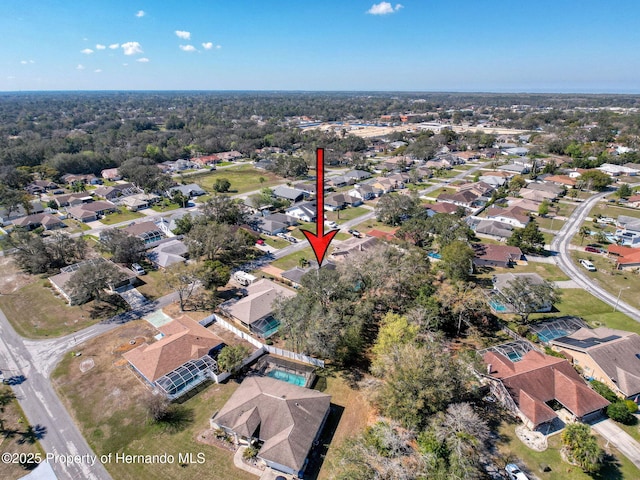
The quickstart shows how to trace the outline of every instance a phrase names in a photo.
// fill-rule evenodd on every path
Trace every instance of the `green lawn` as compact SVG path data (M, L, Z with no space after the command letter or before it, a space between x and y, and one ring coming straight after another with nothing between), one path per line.
M291 244L286 240L276 237L265 235L261 238L263 238L266 244L272 247L279 249L286 247L287 246Z
M592 217L598 214L602 215L604 217L610 217L616 219L620 215L624 215L637 218L640 218L640 209L636 209L634 208L617 206L601 202L599 202L590 212L590 216Z
M153 270L149 264L143 264L143 268L147 271L147 274L140 277L139 278L136 285L137 290L150 300L156 299L169 293L173 290L169 287L168 287L164 278L164 273L160 270Z
M239 166L211 172L201 175L196 175L188 177L190 182L198 183L204 189L210 192L214 191L213 186L217 179L226 178L231 184L230 193L245 193L251 191L273 186L284 182L286 180L270 172L256 169L250 165L241 165ZM263 183L259 180L264 179Z
M390 226L378 221L374 218L372 218L355 226L354 229L362 233L366 233L369 230L374 229L379 230L385 232L391 232L397 229L397 227Z
M574 210L578 207L578 206L570 203L558 202L550 210L555 212L557 216L562 216L569 217Z
M138 212L131 211L121 208L117 212L108 214L103 217L100 222L106 225L111 225L144 217L144 215Z
M326 212L326 216L328 221L335 221L340 224L346 221L352 220L355 218L370 212L370 210L361 206L357 207L349 207L343 210L338 211L334 212Z
M437 189L430 193L429 193L425 195L431 198L437 198L440 194L444 193L453 194L457 192L454 189L450 188L443 187L438 189Z
M70 234L88 230L92 228L85 223L69 218L62 221L68 228L63 231Z
M452 169L450 170L435 170L433 173L433 178L451 178L456 176L461 173Z
M69 306L61 297L57 296L47 279L39 279L8 295L0 295L0 307L18 334L28 338L38 338L57 337L80 330L98 322L101 318L91 318L91 307L93 302L80 306Z
M182 205L175 203L170 202L170 203L161 202L157 204L152 206L151 209L158 212L162 212L174 210L178 209L182 207Z
M580 289L562 289L561 302L555 305L555 311L550 313L531 314L531 320L571 315L581 317L592 326L605 326L611 328L635 332L640 334L640 324L624 314L620 312L613 312L613 307L603 302L584 290Z
M537 452L528 448L517 437L515 433L515 424L504 421L500 424L499 431L500 439L498 446L501 458L500 467L507 463L516 463L530 473L534 474L541 480L584 480L635 479L640 478L640 471L625 457L612 447L607 448L613 458L609 457L608 461L597 474L590 475L585 473L578 467L573 466L563 461L560 455L561 439L559 434L548 437L549 448L542 452ZM540 464L546 464L552 469L548 472L543 472L539 469ZM599 438L600 447L606 446L603 439Z
M616 296L620 293L620 299L628 303L637 308L640 308L640 297L637 295L640 290L640 275L628 271L616 270L614 261L603 255L582 251L571 251L571 256L575 264L580 268L584 268L577 262L581 259L586 259L592 262L598 271L592 272L584 271L594 282L612 294Z
M308 261L315 261L315 256L310 246L300 251L295 252L277 260L276 260L270 264L277 268L284 270L288 270L300 265L300 259L304 258Z
M558 231L562 228L566 221L547 217L541 217L539 216L534 219L540 228L549 229L549 230Z

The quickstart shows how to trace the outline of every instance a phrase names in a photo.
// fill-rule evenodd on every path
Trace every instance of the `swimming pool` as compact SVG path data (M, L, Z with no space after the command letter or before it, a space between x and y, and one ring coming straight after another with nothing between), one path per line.
M560 328L545 328L540 331L536 332L537 335L540 341L547 343L554 339L562 337L567 335L568 333L567 331Z
M507 312L507 307L501 303L496 300L492 300L488 302L492 310L496 312L503 313Z
M295 385L299 386L304 387L306 383L305 377L299 375L274 368L267 373L267 376Z

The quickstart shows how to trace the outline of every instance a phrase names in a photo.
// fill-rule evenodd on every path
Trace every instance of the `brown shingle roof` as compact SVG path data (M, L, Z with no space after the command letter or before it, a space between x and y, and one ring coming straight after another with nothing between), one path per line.
M320 392L300 387L267 377L253 377L246 378L220 411L211 419L214 423L228 428L246 437L257 435L264 443L259 453L260 458L286 466L296 471L303 470L306 458L329 409L331 396Z
M205 355L213 348L223 343L219 337L193 320L185 317L181 317L174 320L161 329L166 336L157 342L150 344L145 343L139 347L124 354L123 357L127 360L148 380L152 382L182 365L189 360L197 359Z

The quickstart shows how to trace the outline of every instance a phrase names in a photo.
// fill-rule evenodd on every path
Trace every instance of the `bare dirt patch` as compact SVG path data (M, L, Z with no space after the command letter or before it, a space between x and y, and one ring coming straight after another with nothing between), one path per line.
M24 286L37 280L38 278L24 273L19 270L11 257L2 256L4 257L0 257L0 294L7 294L15 292Z

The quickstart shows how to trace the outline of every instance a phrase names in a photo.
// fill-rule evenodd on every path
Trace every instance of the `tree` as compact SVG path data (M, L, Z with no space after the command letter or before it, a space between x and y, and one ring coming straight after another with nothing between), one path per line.
M194 263L189 264L177 263L164 270L164 279L166 284L178 293L180 310L184 311L187 304L197 287L200 271L200 267Z
M589 170L583 173L579 178L577 186L582 189L589 190L602 191L606 189L612 182L612 177L601 171L593 169L594 170Z
M161 394L151 394L146 397L145 404L148 413L151 418L154 422L160 422L164 420L170 413L171 405L167 397Z
M380 198L376 207L376 216L378 220L386 224L394 226L399 225L417 212L419 206L419 202L417 198L409 195L402 195L395 193L390 193Z
M68 292L74 303L85 303L92 299L99 303L104 300L104 292L107 288L112 289L122 282L127 276L116 265L108 261L102 259L101 261L88 262L80 266L66 283L65 288Z
M597 380L592 380L590 383L592 387L596 392L607 400L612 403L617 402L619 398L614 391L610 389L607 385Z
M71 188L70 188L72 192L77 193L86 191L86 185L84 182L80 181L74 181L71 186Z
M190 256L193 258L204 257L209 260L227 260L235 258L243 258L248 250L254 243L253 238L243 230L226 224L218 223L205 223L197 222L185 236L184 240L189 249Z
M581 227L580 228L578 234L581 238L581 245L583 244L585 237L590 236L591 234L591 230L586 225Z
M267 168L281 177L290 178L297 178L305 176L308 174L308 166L303 158L287 155L277 155L274 159L272 165Z
M516 175L510 180L509 185L509 191L513 192L517 192L526 185L526 181L525 178L521 175Z
M382 319L377 338L372 348L372 352L375 359L383 359L385 355L389 354L395 346L413 342L418 332L418 326L409 324L408 319L404 316L388 312Z
M246 222L246 213L242 206L242 201L239 199L234 199L227 195L213 195L210 199L205 202L201 209L205 219L209 222L232 225L240 225Z
M520 248L525 253L533 253L540 252L544 247L545 241L544 237L537 224L534 220L530 220L526 227L514 229L511 236L507 241L507 245L516 246Z
M179 190L175 190L174 189L171 197L172 202L173 202L179 205L183 208L186 208L186 206L190 198Z
M249 353L249 349L243 345L235 345L231 346L227 346L223 347L219 354L217 359L218 365L221 370L229 372L233 374L237 371L240 366Z
M549 209L550 205L548 201L547 199L543 200L539 206L538 210L538 214L543 217L544 217L549 213Z
M615 194L618 198L625 199L629 198L632 194L633 196L633 191L628 184L625 183L620 185Z
M598 445L596 437L592 435L590 426L582 423L573 423L566 426L561 437L568 458L579 465L585 472L593 472L597 471L604 458L604 453Z
M473 260L475 253L468 243L460 240L455 240L445 246L440 250L441 260L440 264L449 278L455 281L461 280L463 281L469 278L473 269Z
M231 184L229 180L225 178L220 178L215 181L213 188L214 190L219 193L228 192L230 187L231 187Z
M199 273L199 278L205 288L214 290L221 286L226 285L229 281L231 272L230 267L216 260L206 260L201 265Z
M376 367L371 371L378 377L385 380L378 390L375 400L384 415L396 420L408 428L421 428L427 424L429 416L444 409L448 405L461 397L465 390L467 371L459 360L449 355L442 355L443 344L436 340L430 340L419 345L414 342L395 346L375 362Z
M55 232L49 237L47 242L40 236L32 232L28 232L21 229L15 229L6 238L8 245L15 249L14 258L19 267L26 272L33 274L38 274L63 267L77 262L84 258L87 246L82 238L74 239L64 232Z
M101 232L100 237L100 242L99 247L102 251L110 253L113 261L117 263L128 264L136 263L142 261L145 256L145 245L143 240L137 237L130 235L121 229L113 228Z
M521 316L521 323L527 323L530 314L544 309L560 301L560 293L553 283L545 280L540 283L525 275L518 275L503 288L500 293L514 308L516 313Z

